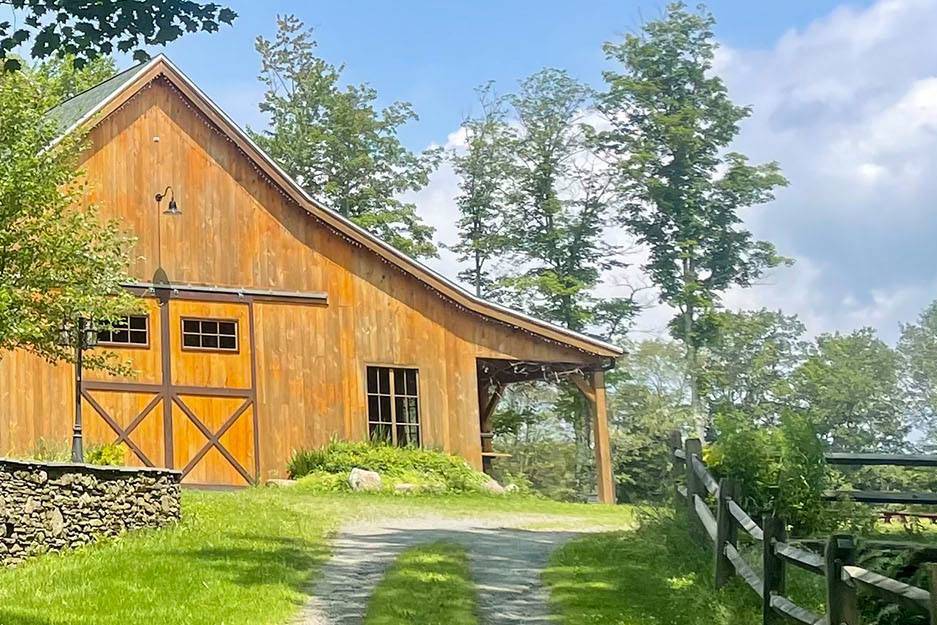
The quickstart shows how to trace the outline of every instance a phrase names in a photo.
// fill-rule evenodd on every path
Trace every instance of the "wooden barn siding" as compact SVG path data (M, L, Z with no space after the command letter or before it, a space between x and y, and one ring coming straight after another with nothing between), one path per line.
M476 357L495 357L572 362L594 362L590 356L457 309L415 279L386 264L375 255L338 236L264 180L236 146L207 124L172 87L159 79L96 127L83 167L93 185L89 200L100 205L105 216L116 218L137 237L131 272L141 280L150 280L161 263L173 282L328 292L328 305L254 303L261 478L281 474L291 449L324 444L332 435L360 440L366 436L364 366L372 363L419 367L424 444L461 454L480 467ZM15 352L0 359L0 450L22 451L31 447L38 435L63 440L68 436L72 411L70 367L52 367L28 355ZM152 198L172 184L182 216L162 216ZM158 352L147 355L145 370L158 371ZM154 337L158 337L158 315L150 314ZM187 366L198 367L197 358Z

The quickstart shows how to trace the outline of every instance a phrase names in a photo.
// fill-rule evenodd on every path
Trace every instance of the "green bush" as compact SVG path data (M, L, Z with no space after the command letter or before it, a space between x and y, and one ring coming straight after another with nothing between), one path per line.
M44 462L66 462L70 460L71 456L71 452L70 443L66 441L53 440L42 438L38 438L33 447L28 453L27 458Z
M354 467L377 472L394 483L407 482L422 486L437 484L440 488L450 492L466 492L479 490L489 479L486 475L476 471L462 458L442 452L416 448L400 448L387 445L364 442L333 442L323 448L294 451L288 465L290 476L294 479L317 473L337 474L346 477Z
M541 440L509 444L498 441L497 451L509 454L494 460L492 468L493 477L503 485L513 484L522 492L532 492L557 501L576 501L580 499L576 486L575 469L575 446L572 442L552 440Z
M716 416L717 441L705 451L707 463L716 476L734 478L741 487L743 507L755 518L762 514L770 514L786 519L795 534L802 535L828 529L831 521L827 504L823 501L823 492L829 488L830 473L823 455L823 448L810 422L801 415L791 412L782 415L780 425L776 427L757 426L743 415L727 413Z
M90 446L84 453L84 457L87 464L107 466L119 466L124 464L124 449L118 445L110 443L104 444L95 444Z

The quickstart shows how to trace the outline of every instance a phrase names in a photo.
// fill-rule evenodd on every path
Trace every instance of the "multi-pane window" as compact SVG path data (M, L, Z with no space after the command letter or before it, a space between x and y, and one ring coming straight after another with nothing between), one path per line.
M109 324L107 328L98 331L98 343L103 345L124 346L149 346L149 317L145 315L130 315L115 320Z
M234 320L200 319L183 318L182 323L182 344L184 349L196 349L238 352L238 322Z
M400 446L420 446L420 428L418 378L418 369L368 366L367 371L367 390L369 435L372 441L379 441Z

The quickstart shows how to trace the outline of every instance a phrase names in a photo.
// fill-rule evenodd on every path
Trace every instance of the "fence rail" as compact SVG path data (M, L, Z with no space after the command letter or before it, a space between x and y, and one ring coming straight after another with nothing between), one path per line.
M765 516L760 525L737 502L739 491L737 483L728 479L716 480L703 462L701 442L697 439L682 440L680 433L673 433L670 440L675 498L678 505L686 509L692 534L713 547L714 559L714 575L717 587L721 587L735 574L745 581L762 601L763 625L776 625L791 622L806 625L860 625L858 604L860 592L874 595L912 611L929 616L930 625L937 625L937 564L929 567L931 592L856 566L856 549L854 536L837 534L824 541L822 554L803 548L803 543L793 544L787 538L784 523L775 517ZM786 568L789 564L824 578L826 583L826 613L821 616L799 605L786 596ZM937 457L919 456L886 456L875 454L827 454L827 463L848 466L872 465L937 467ZM827 494L830 499L850 498L856 501L874 503L937 503L937 495L925 493L883 493L875 491L847 491ZM740 553L738 545L739 529L761 545L762 567L761 575Z

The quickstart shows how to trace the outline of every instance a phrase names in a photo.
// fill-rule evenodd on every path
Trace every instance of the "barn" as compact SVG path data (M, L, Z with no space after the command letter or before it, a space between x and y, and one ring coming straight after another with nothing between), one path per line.
M252 142L244 132L164 56L158 56L72 98L50 112L66 133L86 128L90 141L81 163L90 184L87 198L137 238L127 288L142 299L142 309L100 336L97 349L113 350L132 364L133 374L125 377L90 371L76 390L71 364L52 365L26 352L5 353L0 360L0 453L25 454L41 439L66 441L71 434L76 393L80 396L85 441L124 445L127 464L180 468L187 484L244 485L283 476L291 450L322 445L335 438L428 446L461 455L477 468L487 468L493 456L489 418L505 385L527 379L572 379L591 405L600 501L613 501L603 375L622 352L617 347L482 300L387 245L311 197Z

